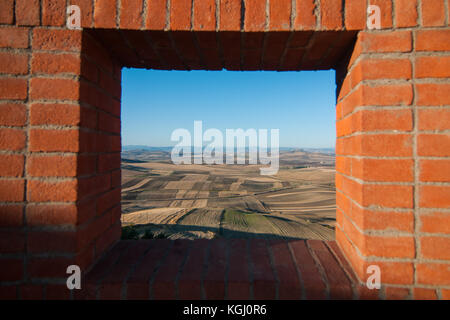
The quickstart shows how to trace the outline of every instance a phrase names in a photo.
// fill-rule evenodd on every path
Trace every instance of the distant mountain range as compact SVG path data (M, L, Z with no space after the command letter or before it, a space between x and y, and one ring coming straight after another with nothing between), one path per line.
M157 147L142 145L124 145L126 146L122 146L122 151L137 151L135 150L147 151L156 152L154 151L170 152L174 148L171 146L167 146ZM316 152L328 154L334 154L335 150L334 148L304 148L284 147L280 147L279 150L285 152L294 152L298 151L309 152ZM248 147L245 149L248 150Z

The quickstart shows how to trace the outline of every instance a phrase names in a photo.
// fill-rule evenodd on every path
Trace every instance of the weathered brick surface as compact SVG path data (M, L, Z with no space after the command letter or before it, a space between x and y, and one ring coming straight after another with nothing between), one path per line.
M117 299L121 298L144 299L166 299L175 297L181 299L201 299L205 293L205 299L224 299L224 286L228 289L228 300L239 296L244 299L254 298L289 299L321 299L326 297L340 299L354 298L352 287L356 286L356 278L337 245L333 242L327 243L315 240L309 244L302 240L295 241L289 240L232 240L216 239L212 240L177 241L161 240L122 241L96 265L94 269L86 275L81 296L100 299ZM238 289L251 288L254 296L250 297L247 292L229 291L230 288ZM249 258L245 255L239 259L238 254L247 250L247 246L254 249ZM246 261L251 263L252 267L242 274L244 266L248 266ZM229 250L227 255L227 247L234 250L235 254ZM273 257L273 263L269 256L269 252Z

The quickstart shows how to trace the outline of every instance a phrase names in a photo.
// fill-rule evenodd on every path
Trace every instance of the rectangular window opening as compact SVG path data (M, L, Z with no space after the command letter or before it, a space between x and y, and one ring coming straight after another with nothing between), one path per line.
M122 239L162 239L273 238L334 240L336 216L335 183L335 71L270 72L194 71L166 71L135 69L123 69L122 76L122 203ZM256 155L257 163L251 163L250 158ZM233 133L242 137L231 139ZM267 156L263 153L267 144ZM265 172L260 168L271 168Z

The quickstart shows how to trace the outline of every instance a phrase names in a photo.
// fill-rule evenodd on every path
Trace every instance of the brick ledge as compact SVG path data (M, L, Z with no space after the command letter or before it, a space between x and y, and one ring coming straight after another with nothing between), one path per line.
M111 251L96 264L83 280L82 290L76 292L76 299L238 299L343 299L378 298L379 290L369 290L359 284L354 273L338 247L335 241L305 240L224 239L206 240L159 240L119 241Z

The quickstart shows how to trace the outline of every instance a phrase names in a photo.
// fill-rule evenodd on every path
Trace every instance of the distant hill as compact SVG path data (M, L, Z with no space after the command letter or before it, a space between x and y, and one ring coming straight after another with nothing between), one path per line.
M334 166L335 162L334 149L330 148L293 148L285 147L280 149L280 153L279 162L281 166L297 167ZM172 163L171 156L172 147L161 147L139 146L125 146L122 151L122 160L123 164L129 164L145 162L151 162ZM236 157L238 153L243 154L244 150L238 152L236 148L235 151ZM246 154L249 148L246 148L245 152Z
M145 151L162 151L169 152L171 151L173 147L168 146L166 147L157 147L141 145L124 145L126 146L122 146L122 151L140 151L138 150Z
M166 146L158 147L142 145L126 145L122 147L122 151L150 151L152 152L157 151L170 152L173 148L173 146ZM285 147L280 147L279 150L285 152L294 152L298 151L309 152L316 152L328 154L334 154L335 150L334 148L305 148ZM245 150L248 151L248 147L246 147Z

